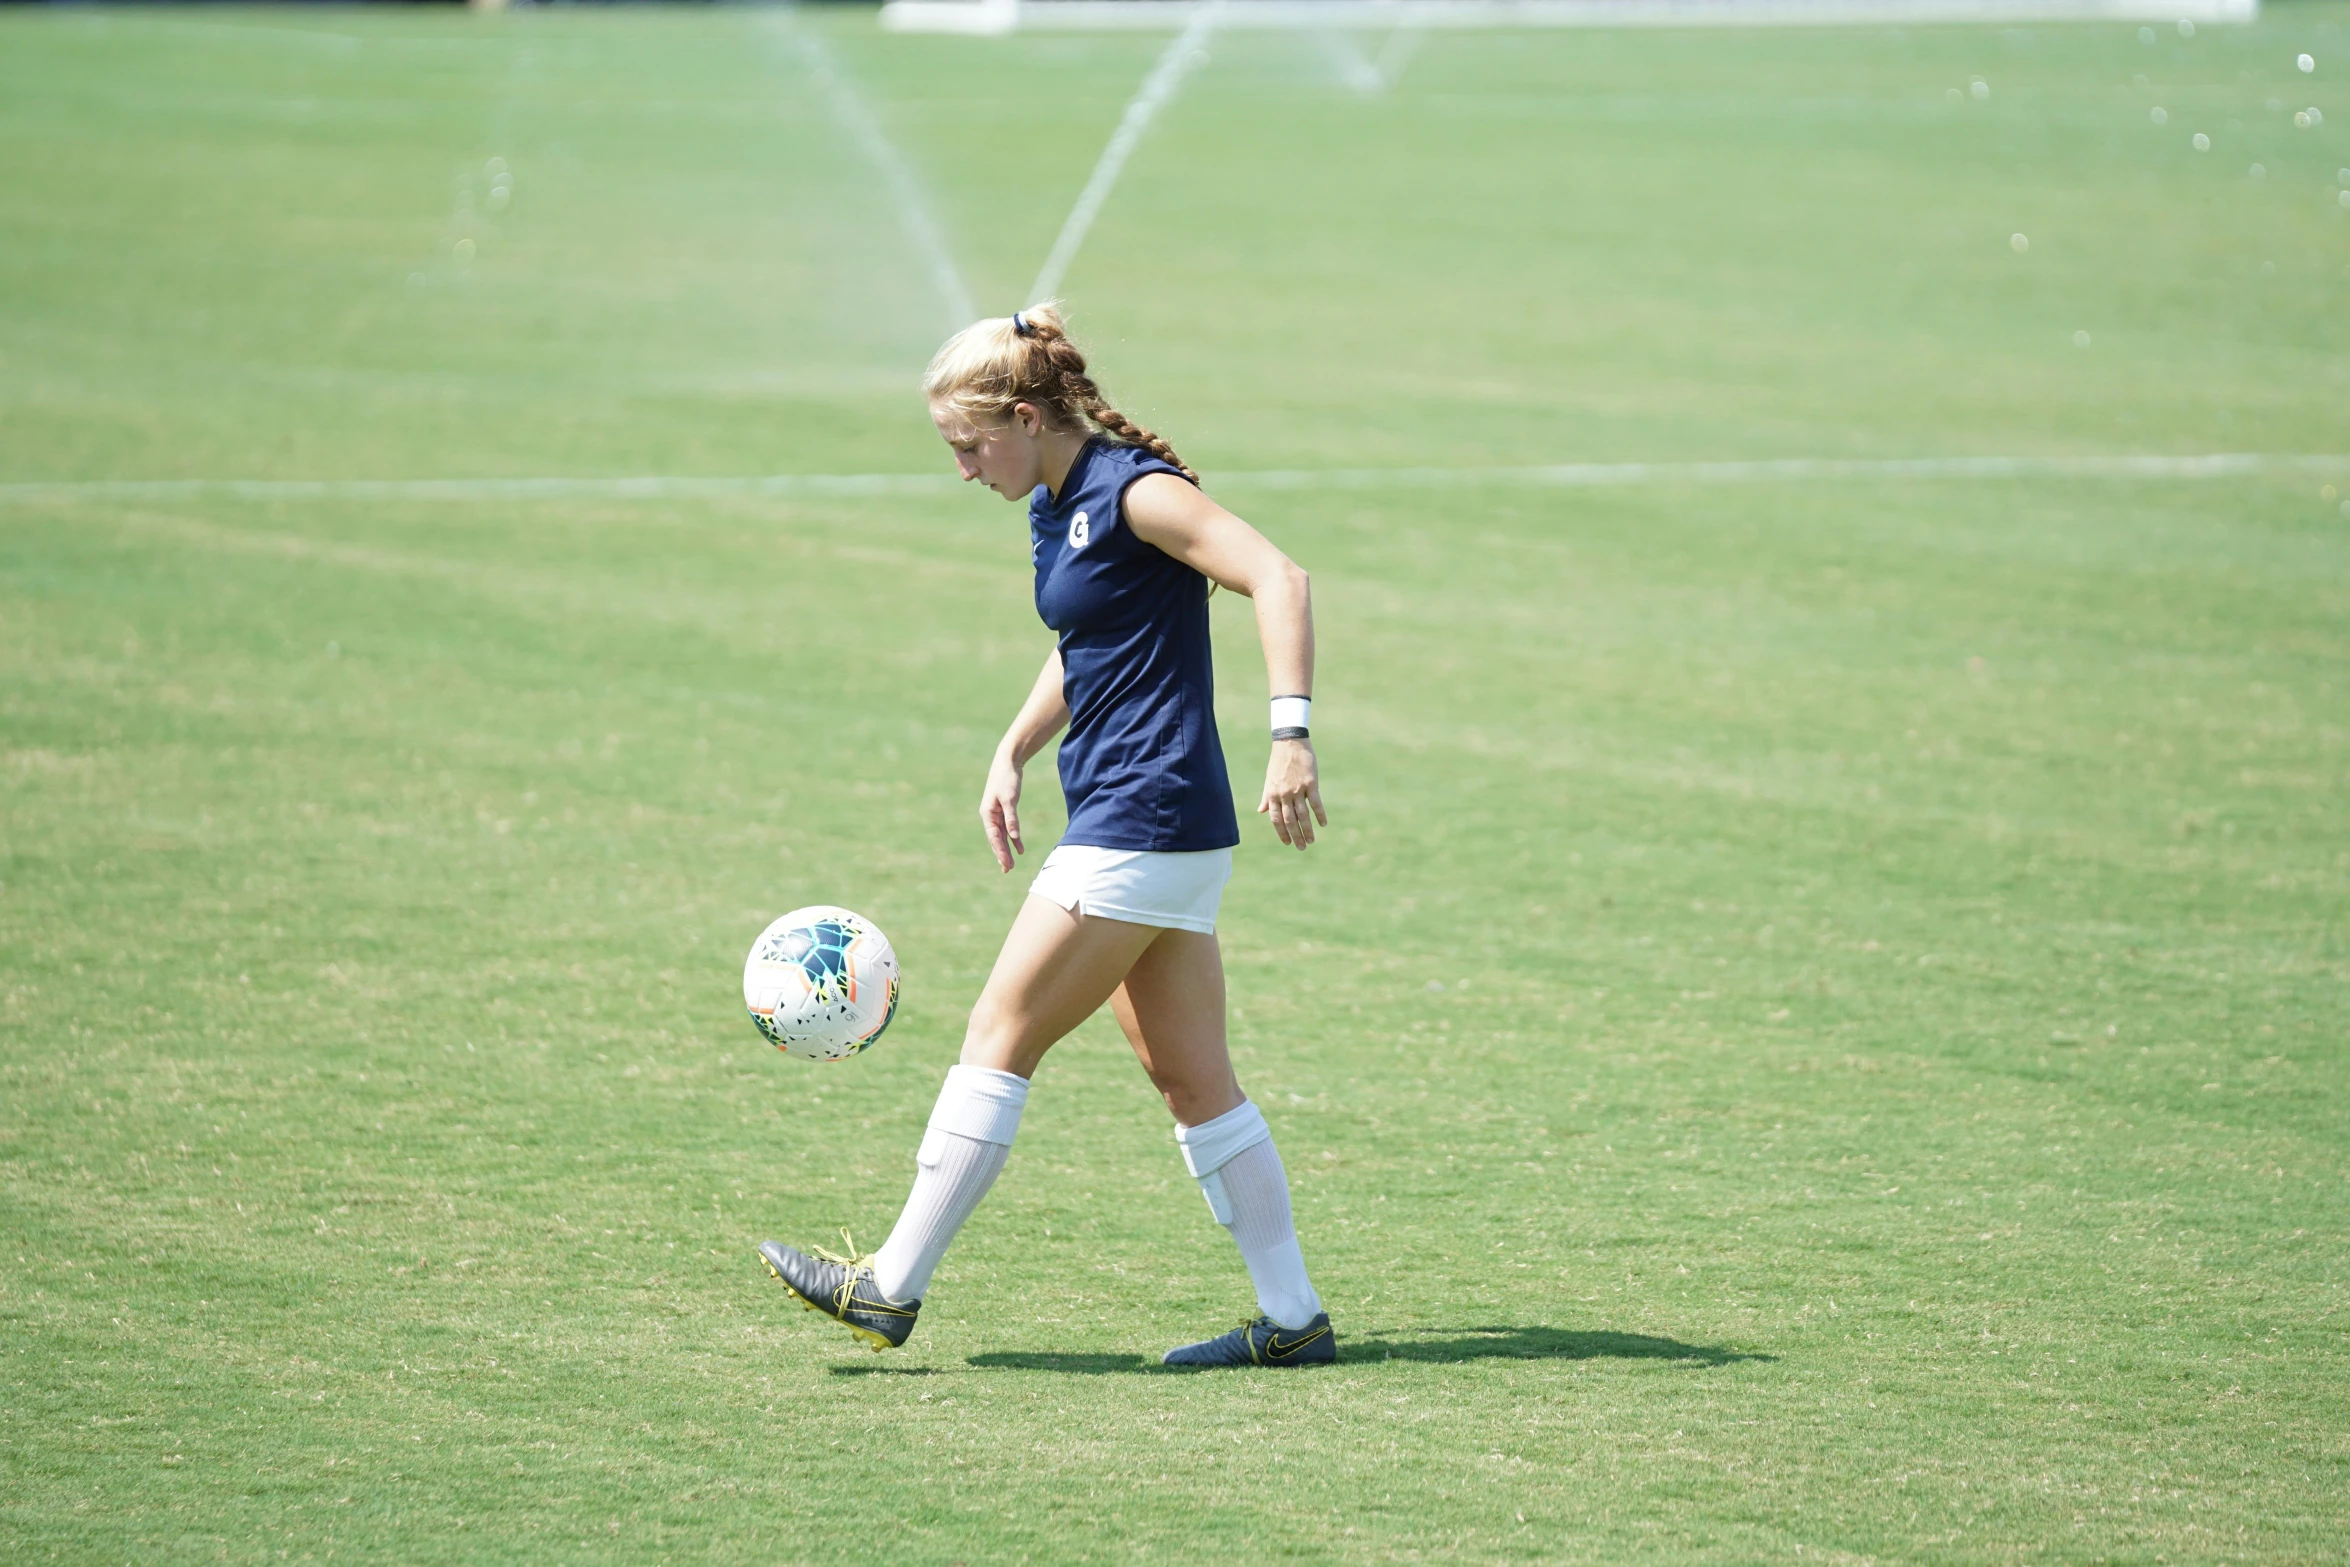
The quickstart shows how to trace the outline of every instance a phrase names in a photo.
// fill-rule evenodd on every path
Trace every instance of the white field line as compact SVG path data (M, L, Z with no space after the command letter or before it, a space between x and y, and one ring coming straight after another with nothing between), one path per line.
M1419 25L1409 22L1397 25L1372 65L1384 88L1392 88L1399 82L1406 66L1422 40L1423 32Z
M2180 479L2199 480L2333 470L2350 466L2350 454L2221 453L2178 456L2143 455L1999 456L1890 459L1781 459L1599 464L1583 463L1519 467L1267 470L1217 475L1220 481L1273 489L1412 489L1489 486L1584 488L1664 484L1728 485L1799 481L1876 480Z
M1403 26L1426 29L1843 26L2056 22L2251 22L2259 14L2259 0L889 0L881 14L882 27L901 32L1002 33L1017 30L1168 30L1184 26L1205 5L1223 5L1226 28L1312 31L1332 27L1382 29Z
M842 69L820 37L783 14L775 23L775 34L793 50L826 93L835 116L879 174L895 202L900 221L926 267L948 318L948 330L958 330L978 317L978 307L951 253L925 191L910 165L886 135L852 79Z
M1375 96L1386 90L1386 81L1357 43L1350 32L1336 29L1318 29L1313 36L1317 45L1328 58L1341 83L1363 97Z
M1375 58L1366 55L1351 31L1334 28L1318 29L1314 35L1344 85L1363 97L1379 96L1394 87L1423 35L1416 26L1401 25L1391 33Z
M1793 459L1634 463L1586 463L1484 468L1434 467L1223 471L1215 474L1213 488L1360 491L1456 488L1582 488L1852 481L2081 480L2212 480L2350 471L2350 454L2215 453L2187 455L1978 456L1893 459ZM748 498L856 498L945 494L960 482L948 473L737 476L677 476L334 480L202 479L0 482L0 503L83 499L153 501L214 499L438 502Z
M652 476L298 480L228 479L106 480L0 483L0 502L79 498L146 501L217 499L264 501L296 500L453 502L571 500L654 500L753 497L796 498L861 498L949 491L958 482L951 473L739 476Z
M1030 303L1052 298L1150 122L1174 94L1185 76L1206 58L1205 46L1221 11L1220 0L1194 7L1183 30L1169 45L1129 103L1055 241L1027 298Z

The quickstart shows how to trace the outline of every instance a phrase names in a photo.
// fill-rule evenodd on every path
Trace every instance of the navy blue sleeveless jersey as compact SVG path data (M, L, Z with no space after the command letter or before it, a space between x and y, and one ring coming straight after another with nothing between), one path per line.
M1070 818L1063 843L1124 850L1192 852L1232 847L1239 842L1238 826L1214 714L1207 578L1131 533L1122 514L1126 488L1147 473L1181 473L1146 450L1095 439L1075 459L1057 499L1041 484L1032 495L1030 511L1037 611L1058 634L1070 722L1059 751L1059 770Z

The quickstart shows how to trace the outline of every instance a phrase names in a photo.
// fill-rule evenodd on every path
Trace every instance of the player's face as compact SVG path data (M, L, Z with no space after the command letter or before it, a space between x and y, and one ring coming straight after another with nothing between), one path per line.
M935 404L931 410L935 426L953 452L960 475L966 482L977 481L1008 500L1025 501L1041 480L1041 465L1035 435L1018 419L998 424L976 424L966 414Z

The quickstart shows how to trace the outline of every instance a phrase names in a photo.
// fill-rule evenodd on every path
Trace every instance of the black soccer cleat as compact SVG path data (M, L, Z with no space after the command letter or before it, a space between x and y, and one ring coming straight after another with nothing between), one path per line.
M1168 1350L1162 1357L1163 1364L1179 1367L1202 1368L1256 1365L1283 1366L1332 1364L1336 1359L1336 1338L1325 1311L1301 1329L1282 1328L1264 1315L1221 1336Z
M813 1256L769 1239L756 1249L772 1275L807 1309L819 1311L840 1322L876 1352L903 1345L914 1328L920 1308L920 1300L901 1304L887 1300L875 1286L873 1269L851 1246L847 1256L838 1256L815 1247Z

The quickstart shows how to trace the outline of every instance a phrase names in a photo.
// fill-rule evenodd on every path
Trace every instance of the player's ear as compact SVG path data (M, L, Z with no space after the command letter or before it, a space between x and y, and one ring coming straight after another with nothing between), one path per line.
M1025 434L1032 438L1039 436L1044 430L1044 420L1041 410L1024 400L1015 404L1012 411L1014 419Z

